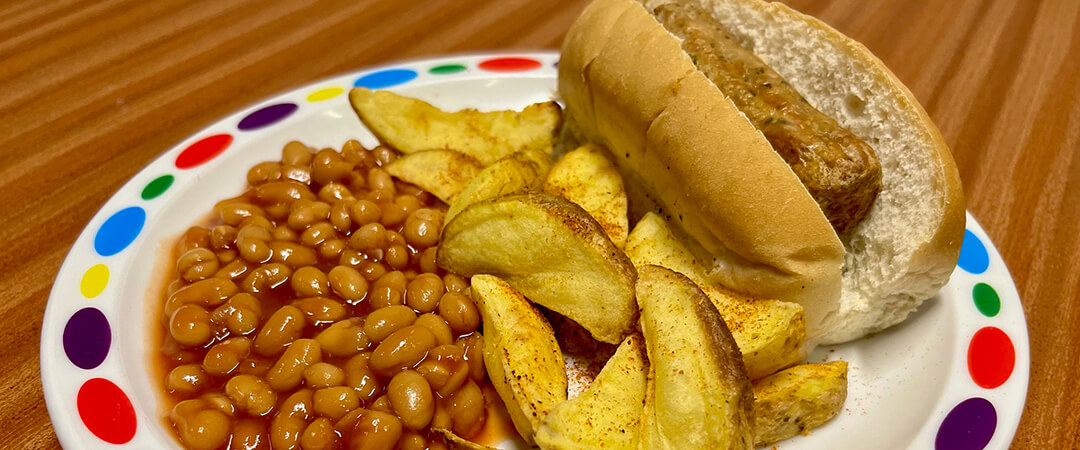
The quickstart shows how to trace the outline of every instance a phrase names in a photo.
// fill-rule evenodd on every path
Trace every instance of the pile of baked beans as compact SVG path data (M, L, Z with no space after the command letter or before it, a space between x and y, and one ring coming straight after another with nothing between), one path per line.
M435 428L447 429L466 439L477 434L486 421L485 376L479 314L466 279L438 269L434 259L446 206L425 191L392 178L382 167L397 157L389 147L366 148L351 140L340 149L316 150L294 141L284 147L280 161L259 163L246 174L251 188L243 195L217 203L213 225L187 229L175 247L175 277L168 286L161 318L166 332L161 349L165 369L164 388L174 402L167 416L183 445L195 449L446 449Z

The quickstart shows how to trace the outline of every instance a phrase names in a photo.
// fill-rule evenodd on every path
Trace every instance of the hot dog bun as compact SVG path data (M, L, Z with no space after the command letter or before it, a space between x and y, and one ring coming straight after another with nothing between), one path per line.
M780 4L749 0L701 0L701 5L729 32L797 89L809 103L872 146L882 166L882 187L867 216L850 232L838 237L811 195L762 134L698 68L680 45L639 0L595 0L571 27L563 45L559 71L559 87L572 128L584 139L605 143L617 157L635 203L652 202L661 214L696 243L698 254L714 282L749 295L799 302L805 307L808 334L814 343L845 342L899 323L946 282L956 263L965 222L962 188L953 159L935 126L907 88L866 48L817 20Z

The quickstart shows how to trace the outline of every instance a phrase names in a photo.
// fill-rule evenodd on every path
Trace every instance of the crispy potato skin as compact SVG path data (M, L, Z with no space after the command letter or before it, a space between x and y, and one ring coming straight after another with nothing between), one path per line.
M768 445L794 436L820 426L835 417L842 408L847 396L847 363L843 361L834 361L825 364L810 363L799 365L777 373L755 382L753 386L755 401L755 444L759 446Z
M407 154L430 150L454 150L470 156L486 165L515 152L528 149L538 149L550 152L562 122L561 108L553 101L530 105L521 111L500 111L482 112L472 109L450 112L443 111L423 101L380 90L374 91L364 88L355 88L350 91L350 102L364 125L382 141Z
M468 276L479 274L497 275L532 301L574 320L599 341L617 344L633 329L637 314L634 292L635 269L630 261L610 240L596 221L581 207L559 197L540 192L518 194L498 197L469 206L446 224L437 256L437 263L446 270Z
M446 224L467 206L497 196L539 189L552 165L550 156L543 150L530 149L514 153L497 161L486 167L472 178L463 188L448 209L446 220Z
M472 276L471 285L483 319L484 346L483 356L490 380L505 404L518 432L531 446L534 432L551 410L567 399L567 380L563 357L551 327L545 318L527 299L498 277L487 275Z
M535 437L536 443L543 449L567 450L576 449L636 449L639 423L643 409L648 370L644 339L639 334L632 334L625 339L584 393L557 406L542 423Z
M388 173L404 181L414 184L431 193L446 203L453 201L471 179L480 172L483 168L477 160L467 155L452 150L432 150L409 154L395 160L385 167Z
M695 282L718 309L741 351L750 380L759 379L791 365L796 364L804 359L803 345L806 338L805 323L802 307L795 303L766 299L755 299L723 290L707 282L703 269L663 219L654 213L647 213L637 224L629 236L625 250L628 256L637 267L653 264L665 267L685 275Z
M588 144L569 152L556 162L552 168L544 184L544 191L559 196L579 205L593 216L618 248L623 248L628 232L627 194L622 177L613 158L605 148L594 144Z
M683 275L660 266L648 265L640 268L637 286L637 295L641 310L641 330L645 339L650 366L640 432L639 449L679 448L720 449L753 449L753 395L739 350L715 306L691 280Z
M442 437L448 448L452 450L496 450L492 447L475 443L454 434L452 430L441 428L432 428L432 431L436 434Z

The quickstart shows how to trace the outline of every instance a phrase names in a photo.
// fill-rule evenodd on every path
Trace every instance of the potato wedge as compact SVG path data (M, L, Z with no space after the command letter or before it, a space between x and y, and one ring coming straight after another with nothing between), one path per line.
M393 161L385 167L387 172L403 181L413 184L431 193L446 203L451 203L471 179L483 169L482 165L472 157L461 153L449 150L431 150L405 155Z
M648 370L643 337L633 333L625 339L584 393L557 406L543 421L535 436L536 444L543 449L636 449L639 423L643 409Z
M486 199L527 190L535 190L541 187L546 174L551 168L551 159L544 151L531 149L515 153L496 161L482 170L468 183L449 207L446 217L446 223L468 206Z
M649 449L673 448L686 449L753 449L753 392L738 349L720 314L712 303L690 278L660 266L648 265L640 268L637 286L637 296L641 311L641 329L645 340L650 367L639 437L639 447Z
M755 444L759 446L768 445L791 437L822 425L837 415L843 406L847 395L847 363L843 361L833 361L825 364L809 363L795 366L757 381L753 385L755 400Z
M740 349L749 377L755 380L802 361L804 357L803 344L806 338L803 310L799 304L768 299L753 299L721 289L707 282L702 268L662 218L654 213L647 213L637 224L629 236L626 247L626 254L638 267L649 264L659 265L684 274L698 284L720 312Z
M405 154L429 150L455 150L470 156L486 165L515 152L528 149L543 150L550 153L561 122L561 108L553 101L533 104L519 112L509 110L485 112L469 109L452 112L443 111L423 101L382 90L373 91L365 88L354 88L350 93L350 102L363 124L381 140Z
M632 330L637 311L634 295L635 270L631 262L610 240L593 218L579 206L559 197L540 192L527 193L498 197L467 207L445 226L437 257L438 264L446 270L463 275L490 274L499 276L529 299L578 323L599 341L617 344Z
M437 435L442 437L447 446L451 450L495 450L495 448L475 443L457 435L450 430L442 428L432 428L432 431Z
M544 184L544 191L559 196L579 205L593 216L618 248L623 248L628 232L627 193L618 168L607 149L595 144L588 144L567 153L553 165Z
M512 421L519 434L532 446L534 432L551 410L567 399L567 379L563 357L550 325L536 307L504 281L492 275L475 275L470 282L482 316L484 340L483 356L490 380L506 406Z

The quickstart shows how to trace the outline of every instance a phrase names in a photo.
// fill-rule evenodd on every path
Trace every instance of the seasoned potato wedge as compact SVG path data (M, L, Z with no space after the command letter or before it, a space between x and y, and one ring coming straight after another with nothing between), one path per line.
M625 339L604 366L587 390L577 397L560 404L545 418L535 436L536 444L543 449L636 449L639 422L643 409L648 370L643 337L633 333Z
M610 240L593 218L580 207L562 198L539 192L497 197L465 208L445 226L437 257L438 264L449 271L463 275L490 274L499 276L529 299L567 317L580 325L599 341L617 344L632 330L637 310L634 298L635 271L631 262Z
M637 224L629 236L626 247L626 254L638 267L649 264L659 265L684 274L699 285L720 312L740 349L749 376L753 381L804 360L805 322L802 307L795 303L774 300L752 299L720 289L706 282L701 267L660 216L654 213L647 213Z
M753 394L738 348L715 306L691 280L683 275L660 266L648 265L640 268L637 286L637 297L641 310L641 329L645 340L650 367L640 431L640 447L650 449L672 448L687 449L747 449L753 447Z
M628 232L627 196L622 177L617 166L606 149L598 145L588 144L569 152L556 162L549 173L543 189L549 193L563 197L579 205L593 216L618 248L623 248Z
M494 448L472 442L457 435L450 430L442 428L432 428L432 431L437 435L442 437L450 450L495 450Z
M809 363L795 366L757 381L753 386L755 401L755 444L759 446L768 445L794 436L820 426L834 417L839 413L846 399L847 393L847 363L843 361L834 361L825 364Z
M567 379L563 357L550 324L527 299L498 277L487 275L476 275L470 280L483 320L484 347L483 355L489 378L506 407L518 433L532 446L535 430L554 407L567 399Z
M477 202L502 195L514 193L522 191L539 189L552 164L550 157L545 151L531 149L514 153L497 161L486 167L475 176L468 183L450 206L446 216L447 223L466 207Z
M350 102L361 120L380 140L405 153L412 153L429 150L454 150L471 156L486 165L515 152L528 149L536 149L550 152L561 121L561 108L553 101L530 105L521 111L503 111L481 112L471 109L454 112L443 111L423 101L382 90L374 91L364 88L354 88L350 93Z
M386 166L387 172L403 181L413 184L431 193L446 203L451 203L472 178L482 170L481 164L470 156L450 150L431 150L405 155Z

